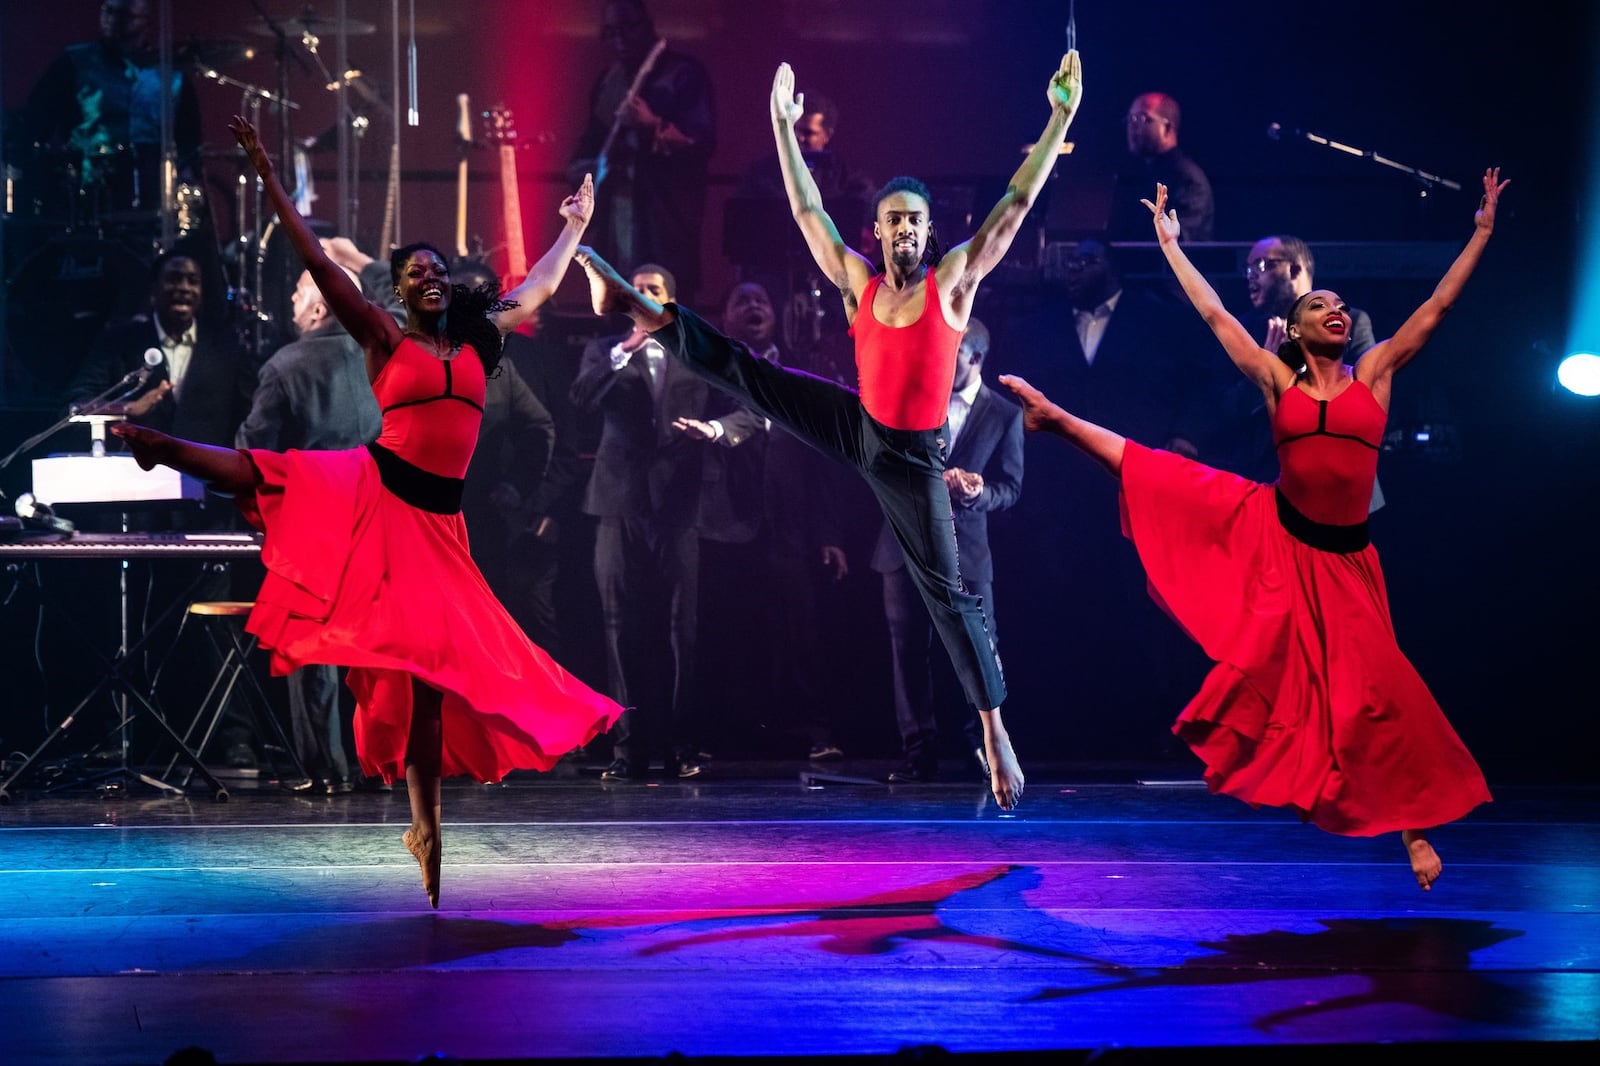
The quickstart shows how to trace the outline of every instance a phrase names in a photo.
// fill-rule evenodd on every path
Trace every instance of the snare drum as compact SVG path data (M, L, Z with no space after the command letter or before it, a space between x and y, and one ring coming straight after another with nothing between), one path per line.
M95 337L111 318L137 313L148 305L150 290L149 263L121 242L87 238L61 238L45 244L21 260L6 278L6 390L13 398L54 401L65 392Z

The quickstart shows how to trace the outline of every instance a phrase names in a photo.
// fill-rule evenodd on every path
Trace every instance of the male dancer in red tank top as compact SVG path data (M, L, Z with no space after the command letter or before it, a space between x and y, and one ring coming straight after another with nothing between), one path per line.
M771 118L792 211L816 263L840 291L856 344L860 392L761 360L681 306L662 307L633 290L612 267L585 248L576 257L589 274L596 313L621 311L710 381L828 454L854 466L870 485L905 553L907 564L969 700L980 712L994 796L1002 810L1016 806L1025 780L1000 715L1005 685L981 603L960 581L950 493L943 480L948 434L944 428L958 347L980 281L1000 262L1050 173L1083 93L1079 56L1071 51L1047 84L1050 119L1001 199L972 237L941 256L930 252L931 224L928 190L912 178L894 178L874 199L875 230L886 266L877 274L868 258L847 246L824 208L793 131L804 111L788 64L779 65L771 93Z

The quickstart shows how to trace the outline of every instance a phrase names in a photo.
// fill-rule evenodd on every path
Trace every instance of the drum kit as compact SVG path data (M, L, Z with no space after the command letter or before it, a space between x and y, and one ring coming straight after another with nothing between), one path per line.
M162 195L161 167L148 148L111 143L92 147L38 144L10 147L4 169L5 281L5 379L0 384L0 398L15 402L50 402L64 390L97 332L112 318L140 311L149 294L148 268L157 253L182 238L186 244L213 242L230 284L229 304L244 342L259 352L274 318L286 313L293 280L276 278L268 262L268 243L276 227L253 169L236 146L205 146L183 161L168 194ZM204 93L206 84L240 93L238 111L259 125L264 108L282 130L283 170L300 178L302 195L309 191L309 167L303 149L292 144L287 131L298 104L288 98L288 64L311 55L320 69L305 68L330 91L347 87L357 71L344 72L341 86L317 54L318 38L374 34L373 23L319 17L309 5L293 16L245 22L242 28L252 36L275 39L266 49L242 39L189 39L172 44L171 67ZM228 74L269 51L276 60L277 85L270 88ZM231 201L233 227L227 240L220 237L213 200ZM352 113L351 126L358 138L368 123ZM362 84L369 100L377 94Z

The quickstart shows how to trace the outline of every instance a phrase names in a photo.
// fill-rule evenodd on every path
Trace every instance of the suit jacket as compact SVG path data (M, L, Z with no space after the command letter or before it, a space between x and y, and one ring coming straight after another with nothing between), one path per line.
M985 483L978 497L970 505L953 501L960 574L972 583L993 583L994 573L986 520L991 512L1011 508L1021 496L1024 462L1022 409L984 384L979 390L945 465L981 473ZM903 553L887 522L883 524L871 564L875 572L890 572L905 565Z
M581 411L599 411L602 421L601 434L583 503L584 513L598 517L652 517L665 529L699 528L710 481L720 472L705 459L711 443L692 439L672 425L676 418L720 419L726 434L716 443L732 448L762 429L763 419L736 408L733 402L669 353L663 362L660 390L653 390L642 349L619 370L612 370L609 351L627 335L619 334L595 339L587 346L570 391L571 402Z
M202 322L197 323L197 341L177 395L170 395L137 422L143 425L193 442L226 447L234 447L235 433L249 411L257 379L256 366L229 329ZM78 403L98 395L129 372L144 367L143 354L147 348L162 347L153 317L142 315L109 325L97 339L66 394L69 403ZM138 396L169 380L170 366L165 361L155 369Z
M252 406L234 440L236 447L277 450L298 449L338 450L356 447L376 439L381 429L381 413L367 376L364 354L348 332L334 319L322 327L277 350L261 368Z

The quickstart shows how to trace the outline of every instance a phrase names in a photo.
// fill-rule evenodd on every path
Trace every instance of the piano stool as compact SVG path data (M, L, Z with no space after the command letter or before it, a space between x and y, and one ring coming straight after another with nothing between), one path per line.
M244 624L255 604L251 601L198 600L188 604L183 624L194 621L205 633L221 663L182 739L187 746L198 728L201 732L192 749L202 757L235 691L240 689L256 725L256 736L268 753L274 771L290 791L308 788L311 781L267 695L250 666L250 656L257 644L255 636L245 633ZM271 754L269 735L288 756L291 772L285 775ZM186 787L193 770L186 767L179 787ZM172 775L178 760L174 756L162 778Z

